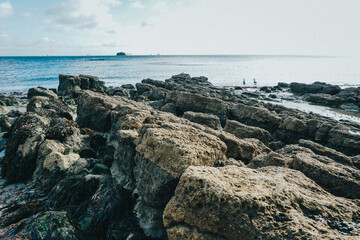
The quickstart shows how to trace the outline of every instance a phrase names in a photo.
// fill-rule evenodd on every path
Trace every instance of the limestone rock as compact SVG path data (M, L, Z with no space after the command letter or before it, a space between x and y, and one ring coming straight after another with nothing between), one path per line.
M35 96L41 96L53 98L57 98L57 96L53 91L45 89L46 88L39 87L35 87L37 88L31 88L29 89L27 94L27 98L30 99Z
M192 112L189 111L184 113L183 117L193 122L201 124L207 126L216 130L219 129L221 129L221 125L219 117L216 116L211 114L200 113Z
M314 93L322 93L329 94L333 95L338 93L342 90L341 89L339 86L335 85L327 84L319 82L316 82L312 84L309 84L297 83L294 82L290 84L290 88L292 92L297 94Z
M58 170L62 171L66 170L70 168L72 164L73 164L81 157L77 154L72 154L64 155L60 153L56 152L53 152L46 156L43 163L43 168L48 170L52 172L58 171Z
M301 133L305 133L307 130L307 126L305 122L301 121L301 120L291 116L286 117L288 118L283 119L285 120L280 124L280 128L282 128L291 131Z
M231 166L221 168L205 167L189 167L182 176L176 190L175 195L167 205L164 212L164 225L167 229L170 239L179 239L185 229L190 237L200 235L199 238L206 238L210 235L212 239L297 239L301 238L308 239L353 239L360 236L358 218L360 209L358 205L347 199L335 197L322 189L312 181L299 172L285 168L277 167L270 167L253 170L246 168Z
M261 128L249 126L236 121L231 120L227 120L226 123L224 130L235 135L236 137L241 138L255 138L261 141L265 144L268 144L270 140L271 136L271 134L267 131Z
M326 147L325 147L320 144L307 140L301 139L299 142L300 145L306 147L310 149L315 153L321 155L326 156L334 160L339 163L350 166L354 166L353 165L351 158L347 156L342 153L336 151L336 150Z

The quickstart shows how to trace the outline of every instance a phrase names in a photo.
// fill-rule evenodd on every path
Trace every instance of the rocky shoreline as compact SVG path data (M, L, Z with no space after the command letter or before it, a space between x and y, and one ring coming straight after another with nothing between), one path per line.
M121 87L108 87L96 77L86 75L74 76L60 75L58 89L32 88L27 95L26 112L8 109L10 105L26 107L10 96L0 96L0 153L1 176L5 180L0 180L0 239L236 239L355 239L360 237L360 124L352 121L339 121L313 113L307 113L260 100L277 99L282 89L290 89L305 99L338 99L334 106L355 109L360 106L358 88L345 90L321 83L309 85L280 84L276 87L259 89L267 96L261 97L261 93L248 91L237 94L240 89L226 89L213 86L206 77L191 77L186 74L178 74L164 81L146 79L134 86L128 84Z

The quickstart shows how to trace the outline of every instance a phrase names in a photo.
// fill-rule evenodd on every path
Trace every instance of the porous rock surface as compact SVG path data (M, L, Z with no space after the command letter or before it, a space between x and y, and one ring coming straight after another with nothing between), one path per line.
M69 239L355 239L359 237L360 136L360 126L350 122L341 122L314 114L310 114L276 105L258 102L227 89L215 87L204 77L192 77L187 74L178 74L165 81L146 79L134 86L106 87L97 77L82 75L78 77L61 75L57 98L45 88L31 90L26 113L15 119L11 113L1 113L2 146L6 147L5 156L0 156L1 175L6 180L0 180L5 192L0 194L0 238Z

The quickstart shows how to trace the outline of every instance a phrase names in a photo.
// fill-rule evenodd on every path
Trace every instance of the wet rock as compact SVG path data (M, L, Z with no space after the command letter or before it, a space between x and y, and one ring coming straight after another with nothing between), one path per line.
M10 182L21 182L30 179L36 167L36 159L39 146L46 136L43 134L45 127L49 124L49 120L43 117L41 117L33 113L27 113L16 120L11 129L4 158L1 163L2 167L2 177L6 178Z
M59 80L58 95L60 96L64 96L71 95L75 97L76 97L80 94L80 90L91 90L95 91L102 92L105 90L105 83L98 78L94 76L86 75L73 76L67 75L59 75Z
M354 129L340 125L338 125L330 129L328 136L328 143L329 143L336 148L348 153L352 155L356 155L360 154L360 130L355 128Z
M127 89L136 89L134 88L136 87L131 84L125 84L121 86L122 88Z
M83 239L82 234L78 227L66 212L62 212L50 211L37 214L15 225L11 225L9 228L0 231L0 237L4 238L15 239L65 239L74 240Z
M10 120L8 116L3 114L0 114L0 132L6 132L10 130L11 126Z
M0 114L7 114L9 111L5 106L0 106Z
M16 96L11 95L7 96L3 94L0 94L0 101L5 105L0 104L1 107L1 105L4 106L15 106L19 104L19 103L15 97Z
M303 97L304 100L307 101L314 103L322 104L330 106L338 106L340 102L340 99L335 96L329 94L319 93L316 93L312 94L305 94Z
M232 166L227 166L222 168L202 167L189 167L183 175L175 191L175 195L167 205L164 212L164 224L171 239L179 239L183 235L184 225L188 236L195 236L200 235L199 239L217 239L251 239L260 238L265 239L300 238L320 238L325 239L330 238L351 239L359 235L358 222L354 221L359 215L359 207L349 200L332 196L306 177L300 172L284 168L274 167L261 168L256 170ZM342 229L338 226L347 226ZM332 223L336 219L337 224Z
M148 84L158 87L164 88L165 87L165 83L166 82L157 80L149 79L146 79L142 80L143 85L144 84Z
M40 87L36 87L38 88L31 88L29 89L27 94L27 98L30 99L35 96L42 96L52 98L57 98L57 94L50 90Z
M290 84L282 82L279 82L277 86L281 88L289 88L290 86Z
M249 126L236 121L231 120L227 120L226 123L224 130L235 135L237 137L241 139L242 138L255 138L261 141L265 144L268 144L270 140L271 136L271 134L267 131L263 129L256 127Z
M66 155L64 155L58 152L52 152L45 158L43 164L43 168L51 172L63 171L69 169L80 157L79 155L74 153Z
M296 83L294 82L290 84L290 88L293 93L302 95L308 93L322 93L327 94L334 95L340 92L341 90L340 86L327 84L326 83L316 82L312 84L310 84Z
M27 106L27 111L32 112L38 113L40 115L50 118L58 116L63 117L69 120L73 120L74 118L75 113L74 111L69 105L62 101L58 99L41 96L36 96L32 97L28 105Z
M80 97L77 112L78 115L77 122L81 127L85 126L92 129L99 131L104 132L108 131L111 127L111 110L117 106L118 102L113 98L103 95L99 94L89 91L84 91Z
M193 122L201 124L207 126L216 130L219 129L221 129L221 125L220 118L214 115L210 114L201 113L191 112L189 111L184 113L183 117Z

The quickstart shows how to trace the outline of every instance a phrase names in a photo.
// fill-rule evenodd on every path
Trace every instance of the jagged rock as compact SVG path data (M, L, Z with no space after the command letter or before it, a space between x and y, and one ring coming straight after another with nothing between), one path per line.
M165 87L165 83L166 82L157 80L149 79L146 79L142 80L143 85L144 84L148 84L158 87L164 88Z
M10 130L11 126L10 120L8 116L3 114L0 114L0 132L6 132Z
M218 115L227 115L229 108L229 104L217 98L210 97L206 97L198 94L195 94L184 92L173 91L166 95L166 100L175 104L175 105L182 113L188 111L211 113Z
M306 122L303 121L294 117L290 116L287 116L280 125L279 127L283 129L285 129L293 132L304 133L308 130Z
M339 152L330 148L322 146L323 145L307 140L301 139L299 142L300 145L306 147L310 149L315 153L321 155L326 156L334 160L339 163L350 166L354 166L353 165L351 158Z
M278 127L281 121L281 118L275 113L271 112L267 109L265 107L259 106L248 106L244 104L238 103L240 104L233 105L231 109L231 115L234 119L246 124L259 126L265 129L269 129L276 128Z
M318 184L336 196L344 197L349 198L360 198L360 172L358 169L339 164L332 160L326 157L320 156L314 154L304 153L297 153L293 159L290 167L297 170L302 172L308 177L315 181Z
M229 120L227 120L226 123L224 130L235 135L236 137L241 138L255 138L261 141L265 144L268 144L270 140L271 136L271 134L267 131L263 129L256 127L249 126L241 123L237 121Z
M35 96L42 96L52 98L57 98L57 96L53 91L49 90L46 89L41 87L36 87L38 88L31 88L29 89L27 94L27 98L30 99Z
M91 90L96 91L103 92L105 88L105 84L103 81L99 81L99 78L93 76L87 75L79 75L79 77L75 76L65 75L59 75L59 80L58 95L61 96L74 95L72 96L77 97L80 93L80 89L87 90Z
M327 84L326 83L316 82L312 84L306 84L293 82L293 83L290 84L290 88L293 93L300 94L302 95L308 93L322 93L334 95L340 92L341 90L340 86Z
M289 88L290 86L290 84L281 82L279 82L277 86L281 88Z
M76 240L83 239L83 236L79 228L69 216L66 212L60 212L53 211L49 212L44 212L33 216L7 228L0 231L0 237L8 239L38 239L40 240L45 239L61 239Z
M10 182L21 182L30 179L36 167L36 159L39 146L45 138L44 131L45 127L50 124L48 119L37 115L33 113L27 113L18 119L17 119L11 129L4 158L1 163L2 167L2 177L6 178Z
M231 166L221 168L203 167L189 167L182 176L176 190L175 195L167 205L164 212L164 224L167 229L169 239L183 239L184 226L188 236L196 236L200 239L297 239L301 238L308 239L316 238L327 239L354 239L360 235L359 224L356 220L360 214L360 210L358 205L347 199L335 197L322 189L312 181L299 172L285 168L277 167L270 167L253 170L246 168Z
M0 106L14 106L19 104L19 103L15 97L11 95L9 96L5 96L5 95L0 93L0 101L5 105L0 104Z
M108 131L111 127L111 111L116 107L118 103L116 99L89 91L84 91L81 95L79 99L78 107L77 112L78 116L77 121L80 126L81 127L85 126L92 129L99 131L104 132Z
M72 164L74 164L81 157L77 154L72 154L64 155L58 152L53 152L51 153L45 157L43 164L43 168L52 172L55 172L59 170L62 171L66 170L70 168Z
M264 145L260 140L252 138L248 138L240 139L229 133L222 131L221 132L215 133L213 135L217 136L226 144L227 148L226 156L229 158L232 158L243 161L244 163L248 163L250 161L255 157L261 154L268 153L272 151Z
M360 154L360 129L346 127L342 125L338 125L334 127L328 132L328 143L329 143L336 148L342 150L351 154L352 155L356 155Z
M189 111L184 113L183 117L193 122L201 124L207 126L216 130L219 129L221 129L221 123L219 117L216 116L211 114L200 113L192 112Z
M74 110L64 102L58 99L46 97L44 96L33 96L27 106L27 111L32 112L34 112L47 117L49 118L57 116L64 117L69 120L73 120L74 118Z
M134 88L136 87L131 84L125 84L121 86L122 88L127 89L136 89Z
M322 104L330 106L338 106L340 102L340 99L337 97L329 94L321 93L315 93L311 94L305 94L303 97L304 100L307 101L314 103Z
M5 106L0 106L0 114L7 114L9 111Z
M254 168L259 168L269 166L274 166L285 167L292 163L292 158L286 157L281 154L275 152L271 152L268 154L262 154L256 157L252 160L250 162L247 166L247 167Z

